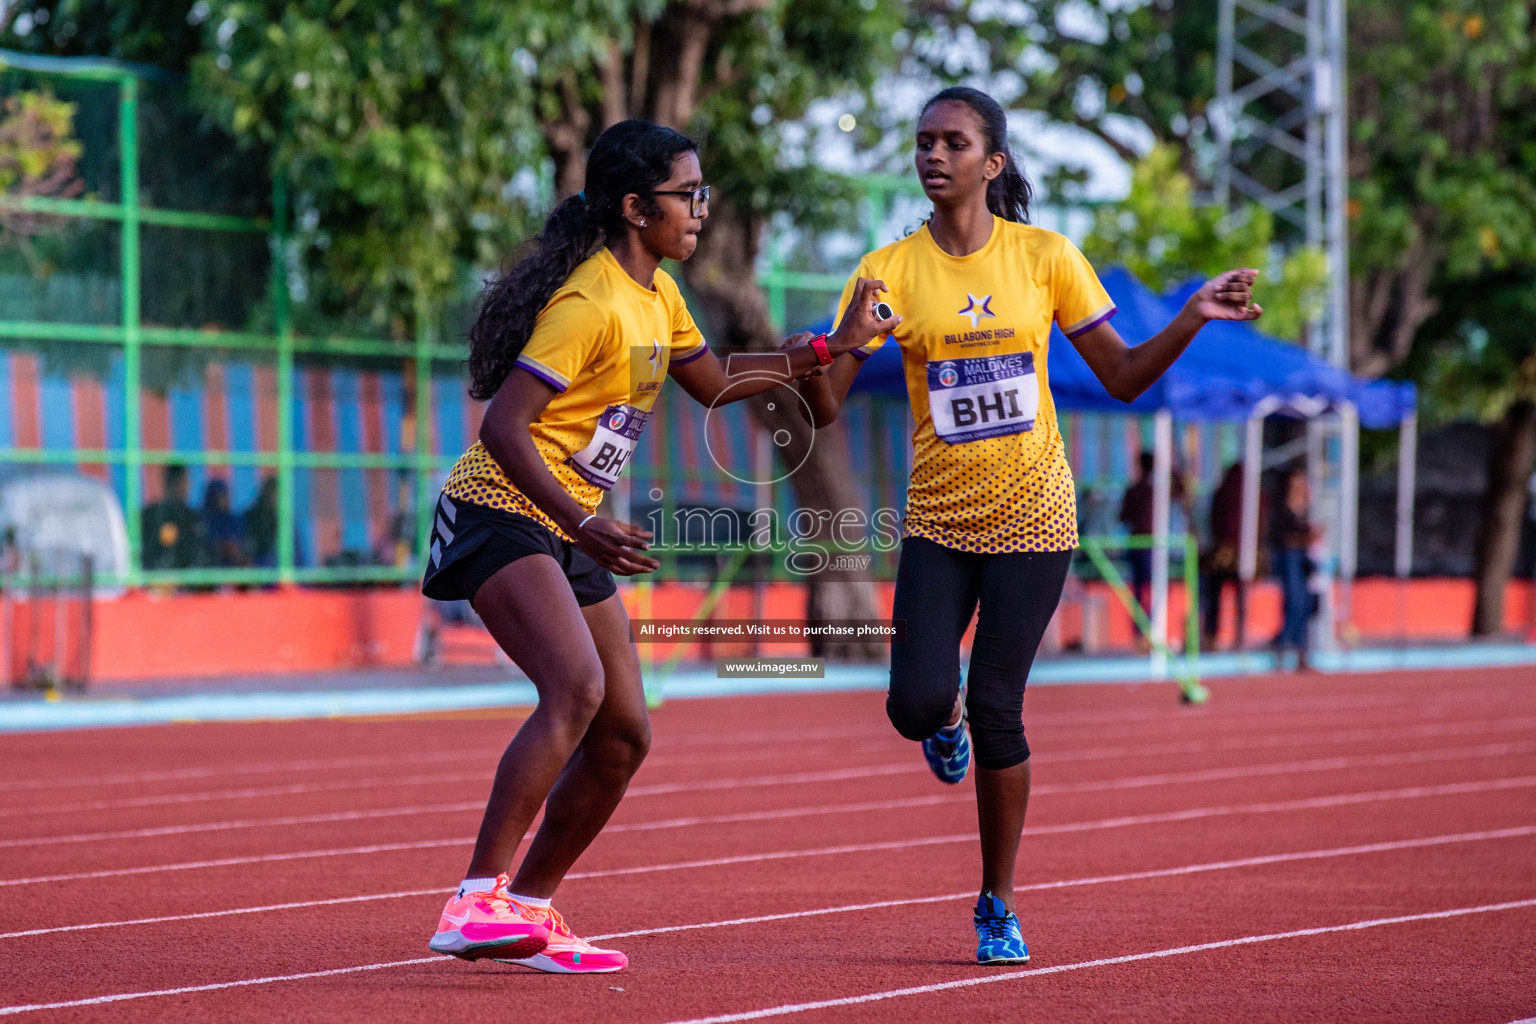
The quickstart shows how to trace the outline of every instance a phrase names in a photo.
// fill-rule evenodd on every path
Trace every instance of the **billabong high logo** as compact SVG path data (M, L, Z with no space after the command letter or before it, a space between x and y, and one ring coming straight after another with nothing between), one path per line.
M648 359L651 365L651 376L654 380L659 370L660 358L660 350L659 339L653 337L652 347L652 351Z
M971 320L973 329L978 328L980 319L993 318L997 317L990 309L991 295L980 297L967 293L968 302L965 308L959 311L957 315L966 316Z

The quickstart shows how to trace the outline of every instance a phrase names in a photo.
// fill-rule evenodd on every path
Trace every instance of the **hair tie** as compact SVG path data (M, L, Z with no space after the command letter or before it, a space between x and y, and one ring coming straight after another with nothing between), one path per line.
M587 197L584 189L580 191L579 190L577 198L582 202L585 203L587 202Z

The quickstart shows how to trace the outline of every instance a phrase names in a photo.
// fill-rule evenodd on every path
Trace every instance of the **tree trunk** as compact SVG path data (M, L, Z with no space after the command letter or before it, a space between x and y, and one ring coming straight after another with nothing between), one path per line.
M620 48L610 45L604 64L596 69L603 94L594 112L584 109L573 76L560 83L561 117L541 126L556 167L556 187L561 198L580 189L594 117L608 124L623 110L686 131L699 98L709 44L734 21L766 6L766 0L698 0L667 6L655 21L637 20L627 73L619 66ZM724 360L733 351L773 351L781 340L772 334L765 295L755 282L755 265L761 241L763 221L722 198L715 201L695 255L680 267L713 350ZM790 478L799 507L820 514L818 539L831 535L826 519L844 509L865 510L853 477L843 426L836 424L816 436L797 412L799 401L786 387L750 401L756 419L772 434L787 430L790 442L775 446L786 467L796 467ZM874 582L845 573L824 572L808 578L810 617L874 619L878 615ZM886 644L813 644L813 654L845 659L882 660L887 654ZM628 81L627 96L617 95Z
M1503 631L1504 593L1516 560L1528 494L1527 487L1536 459L1536 405L1529 401L1518 401L1512 405L1495 428L1489 459L1487 488L1475 552L1476 599L1471 632L1476 636L1495 635Z
M555 167L555 185L557 201L573 195L583 187L589 130L591 126L591 115L581 101L577 82L573 74L567 74L560 84L562 115L560 119L547 122L542 125L542 131Z
M1430 274L1440 261L1421 240L1416 240L1400 266L1394 269L1373 269L1352 276L1349 286L1350 314L1350 367L1355 373L1368 377L1383 376L1406 359L1419 328L1438 308L1438 302L1430 294Z
M708 229L700 235L699 249L681 269L701 314L711 328L711 345L724 360L732 350L772 351L781 341L770 330L766 297L755 282L753 273L762 225L724 201L713 205ZM825 541L831 537L830 522L842 509L870 512L856 487L844 429L840 423L814 432L798 413L799 399L782 387L750 401L754 416L770 434L787 431L789 443L775 446L795 491L797 506L816 516L816 530L804 533L809 539ZM808 577L808 619L876 619L877 589L866 573L827 570ZM888 652L885 644L866 642L813 642L812 654L843 660L881 661Z

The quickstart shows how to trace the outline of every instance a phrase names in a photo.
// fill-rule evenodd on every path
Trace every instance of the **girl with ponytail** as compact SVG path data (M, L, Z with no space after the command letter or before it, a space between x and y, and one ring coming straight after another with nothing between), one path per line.
M899 325L899 318L877 319L871 309L880 281L857 283L858 309L832 335L794 337L777 353L732 355L731 377L708 348L661 260L688 260L708 214L709 188L703 182L695 143L674 129L630 119L604 130L589 153L584 190L554 208L532 252L485 288L470 336L470 395L488 402L477 442L455 463L436 506L423 592L432 599L469 600L493 638L538 688L539 702L500 760L467 875L443 911L430 948L467 959L494 958L553 973L611 973L628 964L623 953L595 947L574 934L549 903L565 874L606 823L648 750L649 731L638 657L613 576L652 572L660 564L646 553L650 532L597 514L597 506L627 465L667 376L704 405L724 404L791 383ZM545 817L515 874L509 877L514 856L541 804Z
M1255 270L1230 270L1207 282L1163 331L1132 350L1108 322L1116 309L1087 261L1067 238L1027 225L1031 190L1008 146L1006 115L994 99L975 89L955 86L932 96L921 113L916 136L916 169L934 213L918 232L864 257L843 298L844 319L860 314L859 280L880 278L906 321L887 336L900 346L915 426L906 519L892 617L907 622L904 641L893 644L887 714L901 735L920 742L930 769L943 783L959 783L969 771L974 743L982 860L980 894L973 914L979 963L1016 964L1029 960L1014 904L1014 871L1032 775L1022 719L1023 695L1032 661L1061 595L1077 535L1074 485L1049 388L1047 354L1053 324L1074 344L1111 396L1130 403L1162 375L1209 319L1254 320L1262 311L1250 302ZM799 385L816 426L834 420L863 359L880 347L884 337ZM961 681L960 642L979 608L967 677Z

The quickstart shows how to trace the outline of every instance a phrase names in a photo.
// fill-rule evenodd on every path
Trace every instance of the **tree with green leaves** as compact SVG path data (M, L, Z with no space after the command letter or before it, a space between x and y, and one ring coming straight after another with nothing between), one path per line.
M1252 267L1262 272L1257 286L1264 298L1264 332L1291 341L1303 340L1305 330L1323 308L1327 261L1319 249L1303 247L1282 255L1275 241L1273 216L1254 203L1235 219L1213 205L1195 203L1191 179L1178 166L1178 152L1171 146L1158 144L1136 164L1126 200L1096 209L1093 227L1081 248L1094 265L1123 265L1149 287L1162 293L1192 278L1207 278L1232 267Z
M1386 373L1405 359L1419 327L1434 310L1437 281L1467 280L1504 265L1536 244L1536 179L1529 133L1512 129L1529 121L1536 75L1531 36L1536 5L1527 0L1351 0L1347 7L1351 266L1351 361L1353 370L1371 377ZM1182 169L1198 183L1209 182L1216 153L1206 113L1215 96L1216 0L1123 4L1113 0L1043 0L1010 6L974 0L933 0L911 6L909 20L919 61L940 78L984 70L1013 92L1011 104L1087 130L1129 161L1138 159L1137 134L1176 148ZM963 65L951 65L959 41L978 55Z
M73 198L83 193L84 185L75 168L83 148L73 134L74 105L63 101L45 91L28 90L5 98L0 104L0 196L10 199L41 198ZM0 244L14 246L33 264L34 272L41 271L29 239L56 227L57 218L0 206Z
M1430 318L1448 302L1476 322L1482 315L1461 301L1466 295L1489 295L1479 282L1518 273L1533 262L1536 238L1536 4L1529 0L1350 0L1347 7L1351 369L1377 377L1402 366L1416 344L1438 344ZM994 76L1017 109L1039 110L1093 134L1128 160L1138 155L1137 135L1177 147L1180 167L1196 181L1209 181L1216 153L1206 113L1215 96L1217 0L1164 0L1128 5L1112 0L1037 0L1024 4L998 4L976 0L926 0L908 9L916 62L942 78L980 72ZM1478 632L1498 621L1494 581L1507 578L1519 518L1501 514L1483 524L1489 536L1480 543ZM1530 471L1512 463L1522 445L1496 445L1485 508L1503 508L1517 502ZM1519 404L1512 403L1499 421L1498 436L1524 436Z
M901 5L885 0L723 0L499 3L354 0L335 4L213 0L205 24L205 52L193 61L196 83L233 132L261 140L313 224L312 256L353 303L365 303L404 332L418 313L415 303L440 301L454 289L459 266L501 263L536 224L545 197L533 186L541 169L552 164L556 199L579 189L586 150L604 127L628 116L647 117L701 137L705 172L715 189L709 224L681 273L713 346L722 351L776 348L764 295L753 279L768 220L782 214L814 227L854 213L848 183L809 160L786 160L785 125L803 116L817 97L869 88L892 59L892 37L901 24ZM816 441L785 403L759 399L753 410L770 431L788 431L793 440L780 451L791 466L805 461L791 479L802 508L831 512L858 505L845 445L834 431ZM868 582L822 577L813 581L810 612L815 617L873 617L875 592ZM878 657L882 650L862 645L833 652Z
M1427 424L1472 420L1490 425L1492 437L1486 469L1487 483L1473 549L1477 587L1471 631L1478 636L1501 633L1504 620L1504 596L1518 553L1530 495L1527 486L1536 467L1536 313L1536 262L1466 283L1444 293L1406 367L1420 381L1422 413Z

